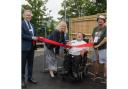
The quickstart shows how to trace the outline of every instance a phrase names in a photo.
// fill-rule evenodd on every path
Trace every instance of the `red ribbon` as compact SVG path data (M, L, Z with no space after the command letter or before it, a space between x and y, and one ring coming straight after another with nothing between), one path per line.
M92 47L94 45L91 43L87 43L85 44L74 46L71 47L79 47L77 48L84 47Z
M75 46L71 46L60 43L52 40L50 40L46 38L42 37L38 37L38 41L39 41L51 44L59 46L62 46L66 48L76 47L80 48L81 47L90 47L94 45L91 43L84 44Z

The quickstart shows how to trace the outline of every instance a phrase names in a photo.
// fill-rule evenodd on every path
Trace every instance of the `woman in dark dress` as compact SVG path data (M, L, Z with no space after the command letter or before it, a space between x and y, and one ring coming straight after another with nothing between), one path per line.
M46 64L47 64L51 79L52 78L56 77L54 75L54 73L57 73L57 62L56 55L60 54L59 53L59 50L60 46L58 46L50 44L46 44L46 51L45 49L46 53ZM54 31L49 35L48 39L56 41L56 42L65 43L65 39L64 35L66 34L67 30L67 25L65 21L60 21L60 22L55 30L56 31Z

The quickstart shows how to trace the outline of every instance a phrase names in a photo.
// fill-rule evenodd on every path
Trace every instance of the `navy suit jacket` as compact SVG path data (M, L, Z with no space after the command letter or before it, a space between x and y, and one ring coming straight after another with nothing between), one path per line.
M27 25L23 19L21 27L22 33L22 51L30 51L31 50L33 45L32 44L32 37L31 33L30 33ZM36 33L33 25L31 24L33 28L34 37L35 35L36 37Z

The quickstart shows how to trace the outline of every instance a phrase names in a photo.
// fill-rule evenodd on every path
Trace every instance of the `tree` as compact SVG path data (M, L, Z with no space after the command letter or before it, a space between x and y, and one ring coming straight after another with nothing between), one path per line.
M67 16L65 17L73 17L80 16L80 13L82 4L82 0L66 0L66 8ZM63 1L62 5L63 9L62 8L59 12L60 16L61 14L63 18L64 16L64 6L65 2Z
M27 0L29 4L27 5L22 5L22 12L24 9L28 9L32 10L33 16L32 21L31 21L34 25L38 35L42 35L42 33L40 31L41 28L44 20L44 16L46 16L45 12L46 10L45 4L46 4L48 0Z
M106 12L106 0L97 0L94 2L91 0L66 0L66 13L67 11L66 17L68 18L81 16L94 15L94 14ZM59 13L62 17L63 19L64 15L64 9L61 9L59 12ZM64 0L62 3L62 7L64 8L64 2L65 4Z

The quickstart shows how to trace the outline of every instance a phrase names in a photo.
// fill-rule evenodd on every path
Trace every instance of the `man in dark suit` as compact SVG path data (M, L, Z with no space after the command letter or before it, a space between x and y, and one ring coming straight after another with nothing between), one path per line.
M32 79L33 62L34 56L34 50L36 46L36 44L35 44L37 39L34 27L33 26L30 22L32 18L32 14L31 10L25 10L23 14L24 21L23 19L22 24L22 29L21 27L22 31L22 87L24 88L26 87L25 78L25 68L27 63L27 74L28 72L27 77L27 81L31 83L36 84L37 82Z

